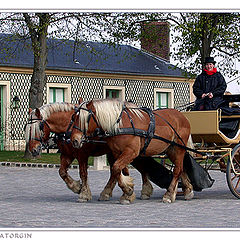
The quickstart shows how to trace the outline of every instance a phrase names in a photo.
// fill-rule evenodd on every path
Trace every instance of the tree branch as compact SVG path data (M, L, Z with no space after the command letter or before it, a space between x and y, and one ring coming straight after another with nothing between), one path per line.
M215 46L216 47L212 47L217 50L218 50L218 51L223 53L231 57L236 56L234 55L240 54L240 51L232 53L230 53L222 49Z
M32 42L36 42L37 38L37 33L34 25L32 21L31 20L30 16L26 13L23 13L24 18L26 23L29 30L30 36L31 36Z

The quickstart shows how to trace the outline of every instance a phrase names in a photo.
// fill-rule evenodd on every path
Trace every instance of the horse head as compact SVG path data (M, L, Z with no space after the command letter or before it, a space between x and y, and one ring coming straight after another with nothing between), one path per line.
M35 157L41 154L42 146L48 141L50 133L50 128L47 122L48 121L44 121L39 108L34 109L36 110L29 109L29 117L25 130L25 139L28 146L28 148L31 153L33 157Z
M47 104L30 112L28 123L26 125L26 143L28 144L29 150L33 156L37 156L41 153L41 149L48 141L50 137L50 132L63 135L65 140L70 133L72 126L73 122L71 122L72 116L75 111L75 105L68 103L53 103L51 104Z
M87 103L82 103L79 108L77 112L72 133L71 138L72 143L75 148L80 148L86 140L90 137L97 137L104 134L110 135L114 135L118 130L121 123L122 114L125 107L130 107L134 108L137 106L134 104L121 101L114 99L96 99L98 100L93 100Z
M87 143L87 138L93 135L93 134L98 127L98 123L96 119L96 111L92 101L88 102L89 103L82 102L79 107L75 116L72 133L71 136L71 140L73 147L77 148L81 148L86 141Z

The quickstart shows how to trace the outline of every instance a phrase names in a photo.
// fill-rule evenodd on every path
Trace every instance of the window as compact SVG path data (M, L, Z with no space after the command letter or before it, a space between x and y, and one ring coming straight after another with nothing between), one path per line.
M120 90L111 90L107 89L106 92L106 98L109 99L107 98L114 99L119 99L120 94Z
M109 99L114 99L125 100L125 88L123 87L113 86L115 87L111 86L112 87L108 86L104 86L103 89L104 93L103 91L103 97Z
M165 89L157 88L159 89L154 89L154 108L173 108L173 89Z
M71 85L69 84L51 83L47 83L47 103L64 102L71 102Z
M62 88L49 88L49 103L62 102L64 102L65 101L64 96L64 89Z
M157 106L155 107L160 108L168 108L168 94L170 93L162 92L157 92Z

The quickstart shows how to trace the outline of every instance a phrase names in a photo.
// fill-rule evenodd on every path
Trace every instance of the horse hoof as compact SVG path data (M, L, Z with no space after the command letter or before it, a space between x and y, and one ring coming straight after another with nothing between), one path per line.
M141 194L141 198L140 196L141 200L149 200L150 198L151 197L145 194L143 194L142 196Z
M72 184L68 185L68 188L74 192L74 193L79 194L80 193L82 188L82 184L80 183L80 179L79 181L73 181Z
M165 203L173 203L175 200L174 196L172 196L169 194L165 194L163 197L162 201Z
M83 203L87 202L89 199L80 198L79 197L78 202Z
M185 200L189 200L193 198L194 197L194 193L192 190L191 192L187 194L184 196Z
M102 194L104 195L100 195L100 198L99 196L98 201L109 201L110 200L110 196L106 194Z
M82 202L80 203L85 202L86 202L90 200L92 200L92 198L91 194L88 193L87 195L85 192L85 195L82 191L79 195L78 202Z
M163 203L172 203L171 199L163 197L163 200L162 198Z
M133 191L133 194L128 198L131 204L136 198L136 195Z
M133 193L133 194L129 196L124 194L124 195L121 196L120 201L121 204L129 204L133 202L136 198L136 196L134 192Z
M129 205L131 203L130 200L124 199L120 199L120 203L123 205Z

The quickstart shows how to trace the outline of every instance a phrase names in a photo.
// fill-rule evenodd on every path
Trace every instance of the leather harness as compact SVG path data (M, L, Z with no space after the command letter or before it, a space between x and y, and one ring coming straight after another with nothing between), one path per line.
M158 114L153 112L150 108L143 107L135 108L130 109L138 109L143 111L147 113L150 119L149 125L147 131L140 129L135 128L133 120L128 111L126 106L124 105L120 114L116 122L116 124L120 122L124 111L127 115L132 127L128 128L119 128L117 132L113 134L108 133L110 132L105 132L101 129L95 116L91 110L81 106L86 102L83 102L78 108L76 107L68 127L65 133L56 134L54 138L54 143L57 139L70 144L70 139L71 133L70 129L72 127L84 133L84 138L83 142L92 143L106 143L106 141L98 140L92 138L96 138L94 137L104 138L112 136L123 135L132 135L142 137L146 138L145 139L144 145L140 153L145 155L146 150L150 143L152 139L160 140L169 144L173 146L176 146L195 153L202 155L207 155L194 149L193 149L186 146L182 139L172 125L168 121ZM86 131L81 129L74 125L74 119L76 115L81 110L88 111L89 114L87 120L88 124L91 118L91 116L97 125L97 128L91 136L86 136ZM155 115L161 118L164 122L168 124L169 126L180 140L183 144L179 144L174 141L169 140L160 136L155 135ZM49 128L48 122L42 119L32 119L32 117L26 125L34 123L34 121L41 121L39 124L40 129L42 132L45 124ZM42 137L38 138L33 139L42 143L40 144L44 144Z
M121 119L124 111L127 115L130 121L132 127L130 128L119 128L117 132L113 134L108 132L104 132L99 126L98 122L93 113L92 110L80 107L79 106L78 111L79 113L81 109L89 112L88 120L87 121L89 122L92 116L97 126L98 126L94 132L91 136L86 136L86 134L85 130L82 130L78 127L74 125L73 128L75 128L84 133L84 142L101 143L106 143L105 141L101 141L92 139L92 138L97 137L103 138L112 136L123 135L132 135L142 137L146 138L145 139L144 147L141 150L140 154L145 154L146 150L150 143L152 139L155 139L160 140L169 144L173 146L176 146L192 152L194 152L201 155L205 155L205 153L200 152L194 149L187 147L184 142L180 136L171 124L164 118L158 114L154 113L150 108L143 107L137 108L130 108L133 109L138 109L143 111L147 113L150 119L149 125L147 131L140 129L135 128L132 118L127 110L126 106L124 105L120 114L116 122L118 124ZM164 122L168 124L170 128L171 128L182 143L182 144L177 143L174 141L169 140L160 136L155 135L155 115L156 115L161 118Z

